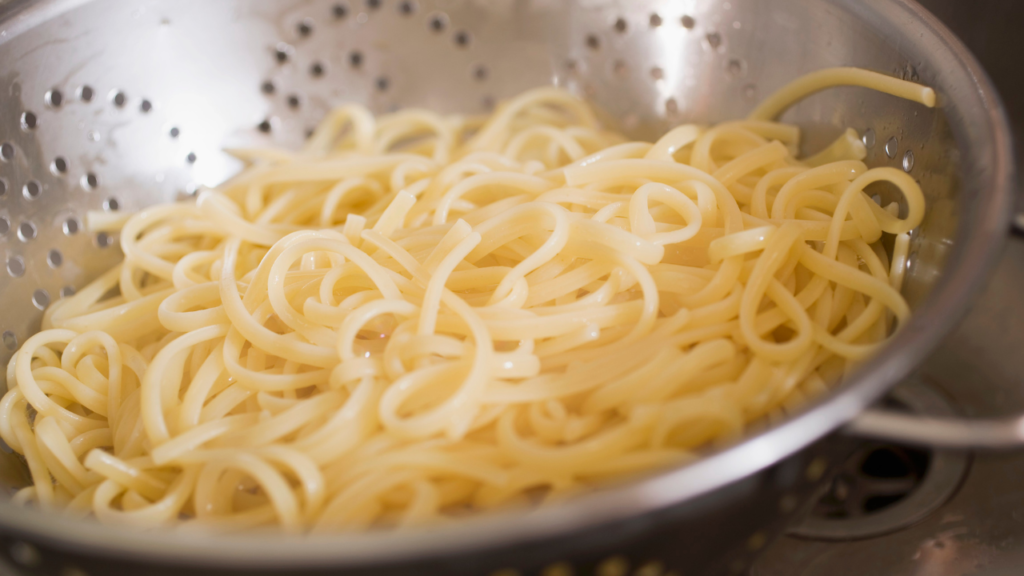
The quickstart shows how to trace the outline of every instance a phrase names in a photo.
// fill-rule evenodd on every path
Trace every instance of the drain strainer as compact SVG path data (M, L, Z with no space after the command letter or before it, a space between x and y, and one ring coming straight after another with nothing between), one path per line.
M957 490L969 464L969 452L921 449L871 441L863 445L847 458L806 518L788 531L789 535L808 539L831 540L847 540L872 537L892 532L916 523L944 504ZM945 399L924 383L912 379L897 388L889 396L890 408L935 416L954 415L953 411Z

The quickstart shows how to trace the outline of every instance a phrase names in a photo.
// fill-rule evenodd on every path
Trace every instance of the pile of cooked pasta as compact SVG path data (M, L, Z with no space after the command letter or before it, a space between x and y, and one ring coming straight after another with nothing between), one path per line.
M127 218L90 214L93 230L119 230L124 262L45 312L44 329L27 340L10 362L0 416L1 439L26 459L34 483L16 493L17 501L119 524L200 526L229 531L270 524L292 531L407 527L502 506L546 504L614 478L680 463L710 444L738 439L750 425L785 415L825 389L878 347L910 313L899 291L911 232L925 214L922 192L911 176L892 168L867 169L864 148L852 130L815 156L798 159L799 130L772 120L793 101L828 86L855 83L934 105L931 89L857 69L833 69L804 77L764 103L749 119L712 126L680 125L654 143L635 142L601 127L586 103L558 88L538 88L507 102L485 119L408 109L376 118L360 106L342 106L326 118L301 152L265 149L232 150L249 165L237 177L191 201L150 207ZM901 190L905 216L870 199L865 187L884 180ZM891 256L881 246L885 234L896 235Z

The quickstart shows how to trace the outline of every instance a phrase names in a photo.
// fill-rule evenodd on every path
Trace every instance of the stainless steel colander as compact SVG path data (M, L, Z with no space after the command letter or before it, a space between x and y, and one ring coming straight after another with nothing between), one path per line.
M941 97L935 111L861 89L836 89L804 101L785 116L806 128L805 148L814 151L849 125L862 133L870 165L899 166L920 181L928 197L930 212L912 241L912 259L904 292L917 313L889 347L834 392L793 419L694 464L531 514L479 519L418 532L290 539L266 534L227 537L131 531L0 504L0 539L5 557L26 572L53 574L171 574L182 566L226 573L421 573L427 570L481 575L505 568L553 576L591 571L612 576L638 567L653 575L675 564L686 574L741 572L827 467L806 446L851 419L911 369L953 324L979 285L1004 235L1014 174L1003 108L982 70L951 34L911 0L176 0L0 0L0 284L2 361L38 328L43 309L119 261L118 238L85 230L87 210L129 210L191 196L198 185L214 185L240 168L221 148L241 144L297 146L321 117L337 102L360 101L379 113L413 105L445 112L479 112L531 86L555 83L592 99L609 123L637 137L651 137L682 121L711 122L744 116L759 99L802 73L834 65L861 66L932 85ZM8 453L0 461L0 479L10 486L26 482L20 462Z

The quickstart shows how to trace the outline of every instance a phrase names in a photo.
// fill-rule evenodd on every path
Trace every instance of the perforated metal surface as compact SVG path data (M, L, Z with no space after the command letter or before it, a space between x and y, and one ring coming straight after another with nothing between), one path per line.
M797 72L784 60L801 56L801 70L817 67L800 43L782 44L753 32L769 17L793 27L758 2L592 2L583 8L548 2L438 2L367 0L307 2L130 2L50 2L55 18L3 45L0 87L4 94L0 119L0 233L7 279L0 283L0 298L9 308L0 323L2 361L37 328L43 307L74 290L119 259L116 237L87 233L84 218L87 210L136 210L148 204L187 196L200 184L215 185L241 166L222 152L223 146L273 143L295 148L333 105L357 100L381 113L408 106L467 113L488 111L499 100L532 86L555 82L585 95L606 111L607 121L636 135L649 137L684 121L709 122L741 116L761 97ZM948 195L948 159L922 146L937 134L948 139L940 115L859 90L855 99L818 98L800 107L793 116L830 128L812 132L808 147L815 148L847 124L886 144L869 146L869 163L898 165L926 179L932 200ZM838 56L847 63L871 63L890 47L864 45L858 38L835 37L820 65ZM911 79L920 78L913 62L887 62L891 71ZM833 11L826 3L809 3L808 10ZM538 19L560 22L558 26L533 26ZM911 282L910 295L927 291ZM929 165L914 161L914 149Z

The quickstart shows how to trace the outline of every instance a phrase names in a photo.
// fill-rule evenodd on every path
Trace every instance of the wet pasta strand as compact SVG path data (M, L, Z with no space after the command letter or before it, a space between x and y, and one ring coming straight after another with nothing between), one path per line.
M709 442L736 439L755 421L780 417L822 391L882 344L910 310L899 293L911 232L924 218L924 197L913 179L897 170L864 166L865 147L849 132L815 157L796 159L800 131L773 118L798 98L839 83L868 86L933 106L931 89L858 69L835 69L811 74L769 98L747 121L677 127L655 143L633 142L600 126L586 103L558 88L538 88L505 103L487 119L405 110L377 118L358 105L332 111L301 151L232 150L250 166L218 189L203 189L195 201L150 207L126 219L89 215L92 227L120 231L124 262L45 312L44 330L28 339L7 366L8 391L0 404L0 437L27 460L34 484L19 491L15 500L110 522L146 527L173 525L235 530L270 524L292 532L405 527L516 503L548 503L618 476L683 463ZM871 201L864 189L883 180L901 190L907 217ZM879 243L884 234L896 235L892 264Z

